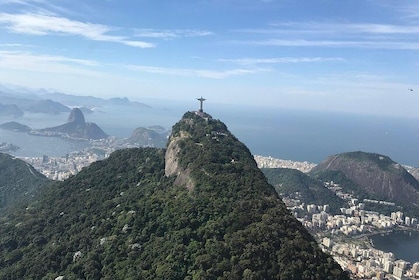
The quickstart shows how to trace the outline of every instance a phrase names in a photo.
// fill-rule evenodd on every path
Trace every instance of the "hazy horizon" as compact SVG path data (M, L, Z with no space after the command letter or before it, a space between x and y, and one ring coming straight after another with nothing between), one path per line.
M419 167L419 146L415 144L419 139L419 122L415 119L378 116L370 116L346 113L319 112L306 110L286 109L271 109L248 106L215 104L208 100L204 103L204 111L225 123L232 133L251 150L252 154L296 161L304 161L319 163L328 156L345 152L360 151L377 153L385 155L400 163ZM182 117L185 112L197 110L200 103L195 99L188 102L179 102L165 104L157 102L155 107L147 108L139 107L109 106L91 114L85 114L85 122L96 122L107 134L123 138L130 136L135 128L159 125L168 130ZM62 113L51 118L51 115L26 113L21 118L0 117L0 123L13 120L34 128L42 128L60 125L66 122L69 113ZM4 139L6 131L2 130L0 140ZM75 145L69 144L63 145L70 148ZM35 137L29 141L37 141Z
M89 2L78 0L53 2L45 0L0 1L0 82L21 85L25 87L55 89L65 93L105 97L126 96L132 100L151 98L186 101L202 96L222 104L235 104L307 110L343 112L393 116L418 117L419 91L418 69L419 31L417 24L419 17L419 2L367 1L285 1L263 0L213 1L192 1L182 0L164 3L146 0L123 3L114 0Z

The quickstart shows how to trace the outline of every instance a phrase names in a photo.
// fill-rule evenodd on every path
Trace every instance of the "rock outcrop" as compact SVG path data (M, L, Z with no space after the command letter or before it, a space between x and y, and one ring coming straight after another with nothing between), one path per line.
M176 177L174 184L177 185L185 185L188 190L193 190L195 184L193 180L190 175L190 170L186 168L186 169L182 168L179 164L179 153L181 149L179 143L185 139L191 136L187 134L189 133L181 132L179 136L175 137L176 136L171 136L169 140L165 155L165 174L167 177L174 176Z
M67 118L67 123L74 123L78 125L85 125L85 120L84 116L82 112L79 108L74 108L70 113L68 119Z
M60 136L66 136L74 138L89 139L101 139L109 137L99 126L94 123L86 123L84 116L82 112L79 108L75 108L71 111L66 124L54 127L42 129L40 133L54 133Z

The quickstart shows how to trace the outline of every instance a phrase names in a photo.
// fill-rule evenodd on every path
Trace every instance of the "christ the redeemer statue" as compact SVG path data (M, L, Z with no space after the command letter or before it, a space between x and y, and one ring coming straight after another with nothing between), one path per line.
M204 99L201 95L201 98L197 98L198 101L200 101L200 107L199 112L202 113L203 113L203 102L207 99Z

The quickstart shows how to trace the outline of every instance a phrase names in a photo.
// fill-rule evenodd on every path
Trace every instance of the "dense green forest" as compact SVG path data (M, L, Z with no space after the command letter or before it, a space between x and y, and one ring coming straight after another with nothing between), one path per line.
M349 279L332 257L322 252L313 238L297 220L292 216L257 166L247 148L232 135L223 123L208 116L203 117L188 112L174 127L170 141L177 141L178 153L177 157L180 167L193 182L193 189L181 184L173 184L177 176L165 176L165 150L152 148L125 149L114 152L108 159L94 163L66 181L44 187L34 201L24 207L20 207L0 225L0 279L53 279L61 275L68 279Z
M326 205L327 203L330 207L330 213L335 214L340 213L340 208L346 207L347 203L325 187L323 181L315 179L300 171L294 169L280 168L266 168L262 170L269 182L269 183L273 185L278 193L286 197L295 197L297 192L299 200L307 204Z
M5 215L14 204L19 203L24 203L32 199L33 196L39 188L49 182L47 178L34 169L32 166L25 162L7 154L0 153L0 217Z

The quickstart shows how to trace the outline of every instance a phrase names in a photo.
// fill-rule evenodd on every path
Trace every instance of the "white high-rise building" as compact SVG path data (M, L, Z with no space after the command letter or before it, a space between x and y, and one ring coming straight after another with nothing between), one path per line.
M392 273L393 271L393 269L394 265L392 261L385 260L384 265L384 271L388 273Z
M412 266L412 272L416 273L419 272L419 262L415 262Z
M412 275L415 279L416 277L416 275L419 271L419 262L415 262L412 266L411 273L412 271Z
M400 269L402 268L396 266L396 267L393 268L393 274L396 278L401 279L402 279L403 275L403 269Z

